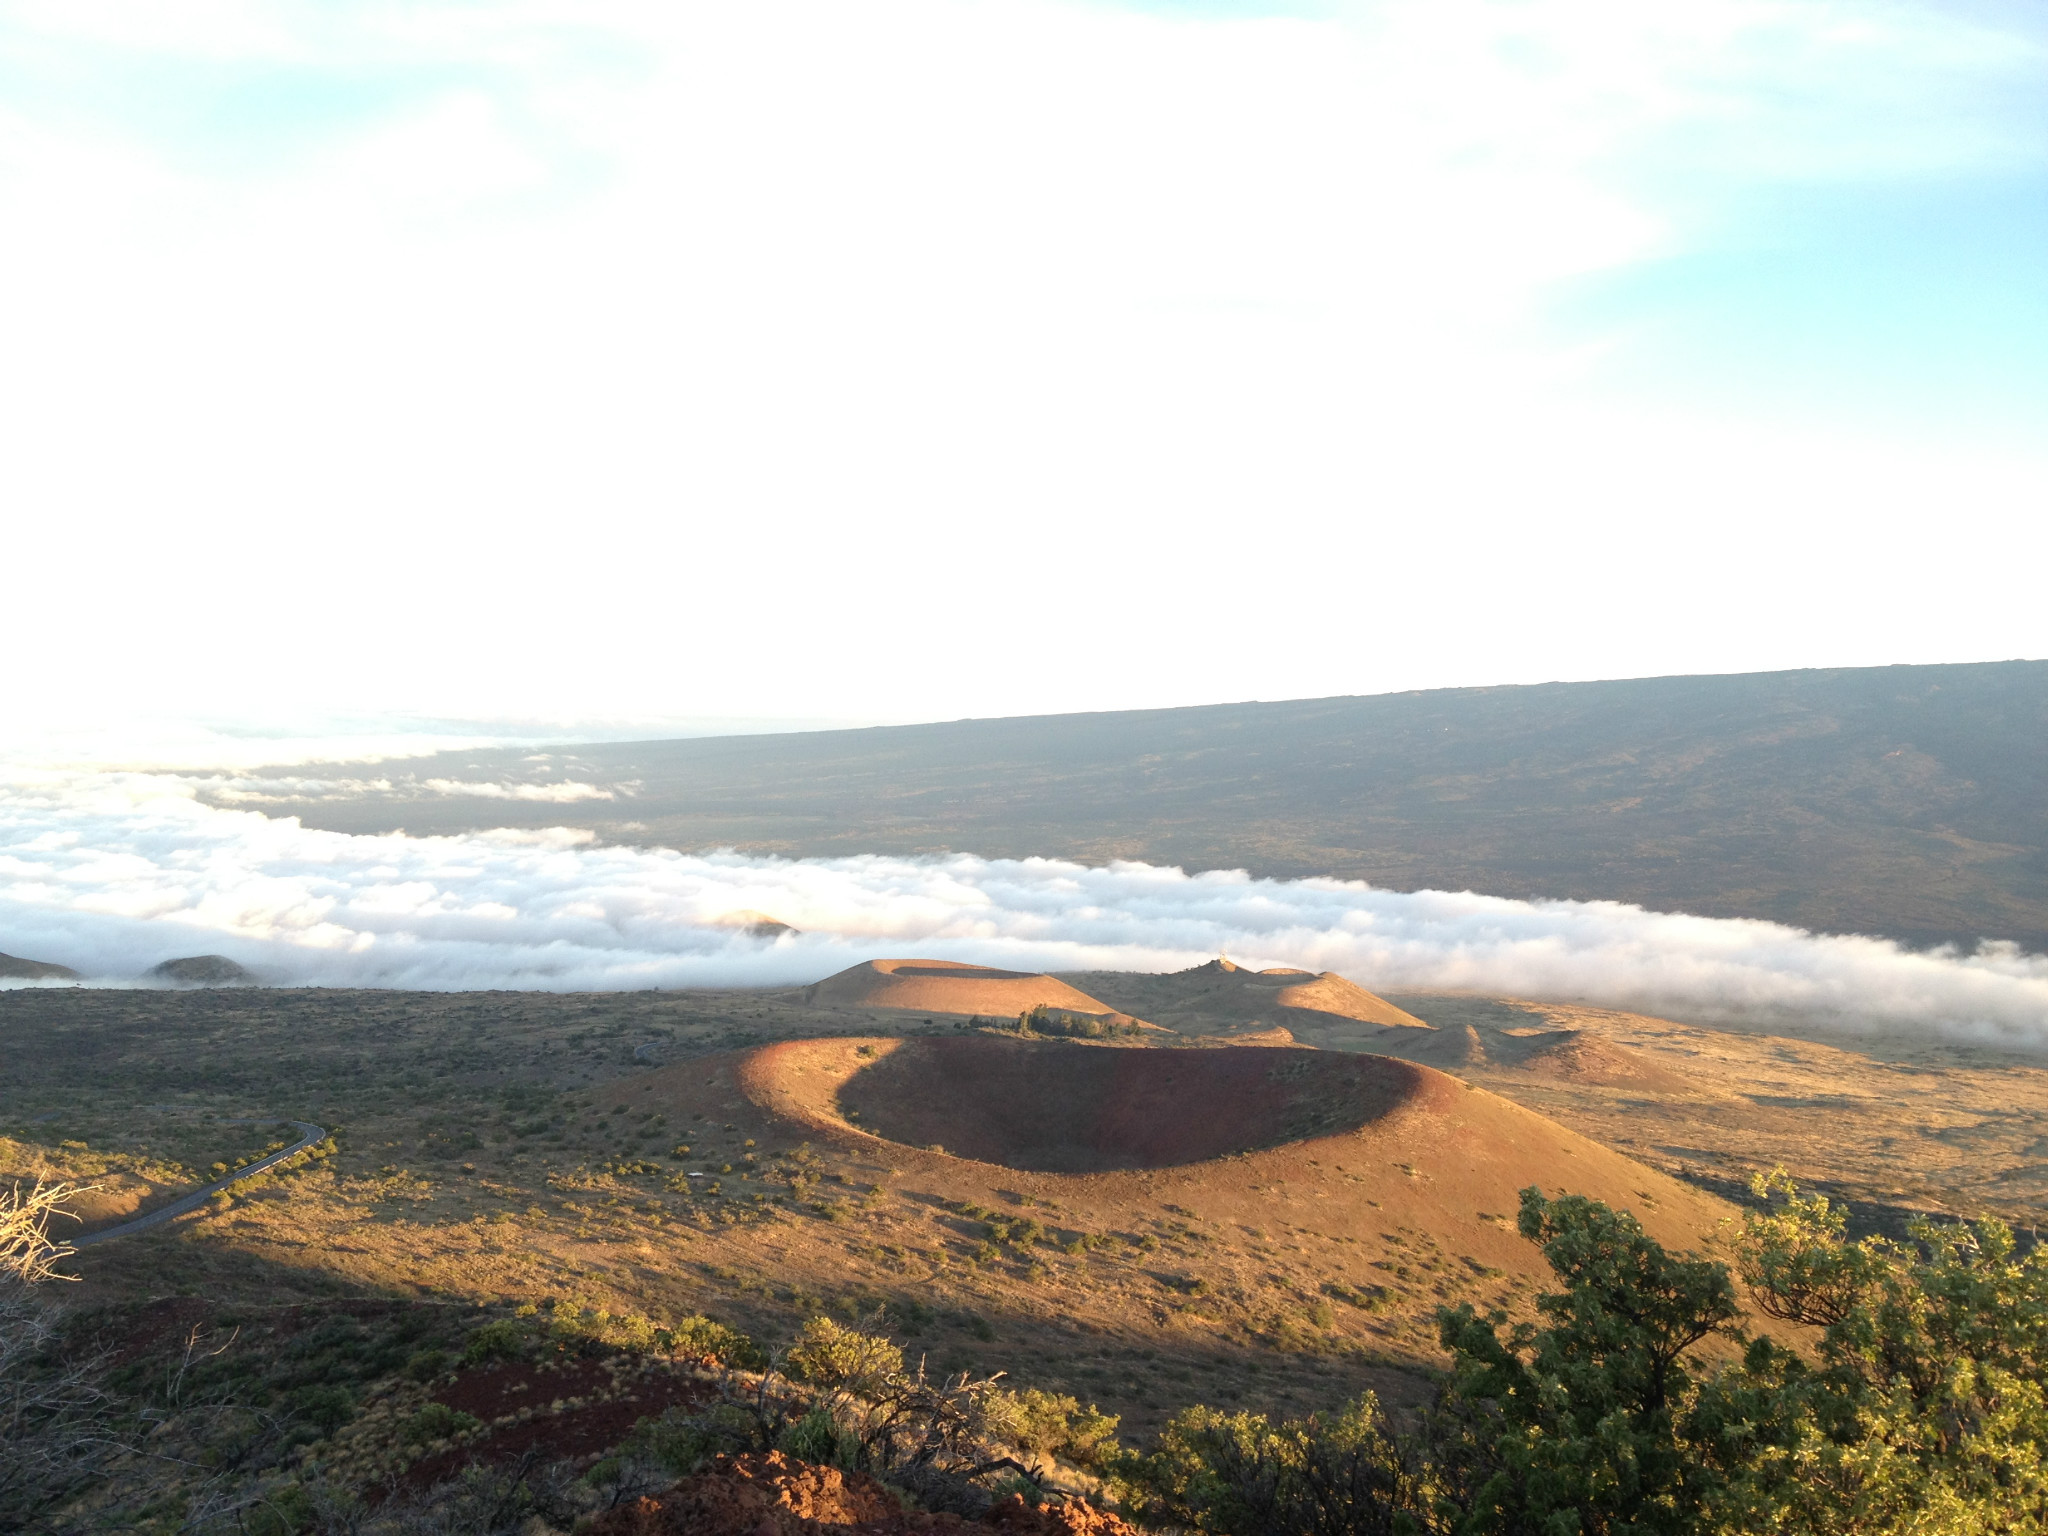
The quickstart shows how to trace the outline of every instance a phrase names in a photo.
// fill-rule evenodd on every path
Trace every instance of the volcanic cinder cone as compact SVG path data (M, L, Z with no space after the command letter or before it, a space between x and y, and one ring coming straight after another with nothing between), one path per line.
M1387 1232L1424 1232L1450 1253L1534 1278L1546 1273L1539 1254L1514 1231L1521 1189L1582 1193L1634 1211L1654 1237L1680 1250L1707 1244L1732 1207L1524 1108L1427 1066L1383 1056L1248 1045L1227 1049L1118 1047L976 1034L907 1038L840 1038L787 1042L680 1063L618 1085L617 1102L685 1124L708 1121L770 1148L808 1142L849 1169L888 1170L912 1200L1030 1199L1057 1204L1073 1226L1128 1226L1167 1206L1249 1229L1277 1222L1337 1243L1381 1241Z
M857 965L823 980L809 989L808 1000L813 1006L889 1010L965 1016L1011 1017L1040 1005L1077 1014L1112 1016L1117 1010L1050 976L946 961L915 959L880 959Z

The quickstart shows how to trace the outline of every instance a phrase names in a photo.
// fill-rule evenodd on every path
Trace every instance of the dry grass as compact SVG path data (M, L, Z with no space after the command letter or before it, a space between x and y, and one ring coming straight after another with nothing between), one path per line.
M860 1137L834 1142L652 1085L683 1079L711 1055L798 1036L951 1032L943 1019L809 1008L798 991L583 996L241 991L174 994L69 990L0 994L11 1069L0 1082L0 1151L23 1172L57 1178L125 1177L169 1189L259 1151L282 1131L236 1121L286 1114L329 1126L341 1150L317 1166L260 1182L159 1233L104 1245L70 1261L86 1281L66 1297L110 1301L183 1293L258 1301L360 1293L496 1302L553 1299L671 1318L704 1311L776 1342L813 1312L887 1309L893 1329L935 1366L1009 1369L1014 1380L1099 1402L1141 1437L1175 1407L1196 1399L1304 1412L1372 1387L1394 1402L1418 1400L1436 1352L1429 1316L1439 1301L1516 1302L1535 1258L1512 1234L1511 1204L1465 1212L1470 1239L1424 1217L1431 1171L1418 1156L1363 1174L1308 1154L1232 1185L1161 1176L1148 1191L1054 1191L1041 1177L926 1155ZM1878 1207L2023 1210L2033 1198L2048 1074L2006 1063L1881 1060L1828 1046L1600 1013L1405 995L1399 1005L1438 1024L1479 1019L1501 1057L1460 1074L1706 1189L1726 1191L1751 1168L1778 1162ZM1683 1077L1686 1093L1649 1093L1537 1075L1512 1063L1503 1027L1594 1036ZM1083 989L1120 1005L1092 976Z

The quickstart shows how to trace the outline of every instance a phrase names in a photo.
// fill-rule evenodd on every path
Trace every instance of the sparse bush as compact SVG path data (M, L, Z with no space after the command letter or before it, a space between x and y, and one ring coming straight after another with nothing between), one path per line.
M746 1369L758 1368L767 1364L763 1351L748 1335L700 1315L694 1315L655 1333L655 1345L672 1356L694 1356L731 1367Z
M882 1335L819 1318L809 1322L784 1358L791 1378L817 1389L802 1419L774 1424L760 1405L769 1397L765 1383L750 1411L777 1444L809 1446L843 1467L867 1471L915 1492L925 1506L979 1512L988 1502L988 1492L975 1481L1002 1469L1031 1473L1006 1453L1017 1414L1012 1396L1000 1390L995 1378L975 1379L964 1373L933 1381L922 1367L906 1369L901 1349Z
M313 1496L299 1483L291 1483L274 1490L266 1490L256 1502L234 1512L237 1528L247 1536L298 1536L315 1528L318 1512Z
M825 1465L853 1466L858 1458L858 1441L849 1436L844 1435L830 1413L821 1408L814 1408L783 1431L777 1448L800 1459Z
M785 1369L793 1380L810 1385L865 1394L902 1375L904 1367L903 1351L885 1338L843 1326L829 1318L817 1317L806 1324L786 1357Z
M93 1187L37 1184L25 1194L18 1184L0 1195L0 1529L16 1529L39 1511L91 1482L121 1443L114 1431L113 1401L104 1387L104 1358L68 1349L57 1310L36 1293L44 1281L65 1278L54 1267L74 1250L48 1235L50 1217L65 1213L63 1203Z
M484 1324L470 1334L464 1348L463 1364L475 1366L493 1361L516 1359L525 1353L529 1337L527 1330L514 1320L501 1318Z
M421 1445L463 1434L480 1427L481 1421L472 1415L438 1402L430 1402L406 1420L401 1430L402 1437L410 1444Z
M1078 1466L1094 1468L1116 1454L1115 1432L1120 1421L1116 1416L1104 1414L1092 1404L1083 1409L1075 1397L1055 1395L1034 1388L1016 1392L1001 1392L999 1405L991 1407L991 1417L1001 1423L1010 1443L1035 1456L1056 1456Z
M1195 1407L1173 1416L1151 1455L1121 1455L1111 1462L1111 1485L1128 1509L1148 1523L1237 1536L1403 1536L1407 1533L1455 1528L1437 1521L1445 1511L1429 1474L1389 1431L1370 1393L1333 1420L1306 1419L1275 1424L1262 1415ZM1474 1525L1471 1530L1568 1532L1577 1528Z
M328 1436L353 1420L356 1414L355 1397L347 1388L339 1385L314 1385L299 1389L295 1396L294 1407L299 1419Z
M405 1363L405 1375L411 1380L422 1383L434 1380L446 1372L450 1358L446 1350L429 1348L414 1352Z

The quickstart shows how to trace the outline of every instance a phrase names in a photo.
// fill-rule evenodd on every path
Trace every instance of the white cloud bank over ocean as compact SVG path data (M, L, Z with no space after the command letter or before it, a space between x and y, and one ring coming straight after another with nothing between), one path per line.
M1469 893L1391 892L1340 880L1278 881L1123 863L1097 869L1051 860L867 857L800 861L593 846L582 833L354 837L200 804L185 781L157 774L13 771L0 778L0 951L71 966L90 977L129 981L169 956L223 952L280 984L561 990L804 983L875 955L918 955L1033 968L1177 969L1225 953L1244 963L1336 970L1372 987L1454 986L1699 1016L1805 1014L2048 1045L2048 959L1990 945L1974 955L1913 953L1882 939L1816 936L1774 924L1659 914L1615 903L1523 902ZM764 941L730 925L731 915L751 909L795 925L802 933Z

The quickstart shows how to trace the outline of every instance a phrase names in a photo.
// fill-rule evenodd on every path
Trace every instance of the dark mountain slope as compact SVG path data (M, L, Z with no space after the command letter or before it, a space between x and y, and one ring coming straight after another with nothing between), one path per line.
M1597 898L1932 942L1997 937L2048 950L2048 661L1555 684L584 747L536 761L523 752L453 753L374 769L389 789L371 789L361 768L296 768L297 777L358 781L279 798L267 808L336 830L440 832L499 825L587 827L614 841L811 855L968 850L992 856L1043 854L1096 862L1118 857L1282 876L1333 874L1400 888L1471 888L1507 896ZM607 788L616 798L555 803L431 792L427 779L522 784L568 779Z

